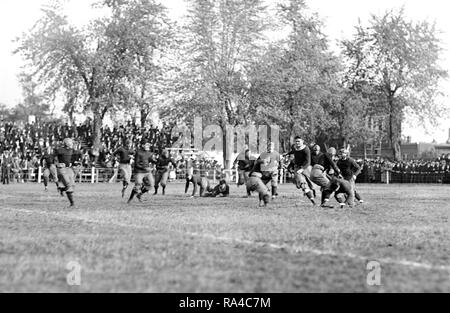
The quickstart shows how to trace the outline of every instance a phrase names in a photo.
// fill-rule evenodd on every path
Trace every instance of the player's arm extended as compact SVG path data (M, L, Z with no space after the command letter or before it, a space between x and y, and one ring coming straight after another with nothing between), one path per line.
M291 156L295 154L295 152L296 151L292 150L290 152L283 155L283 157Z
M233 164L232 168L236 168L236 166L240 160L241 156L242 155L238 155L238 156L233 163Z
M329 165L330 164L334 171L336 176L340 176L341 175L341 171L337 165L333 160L331 156L327 153L325 153L326 163L327 161Z
M352 174L356 177L357 177L361 174L362 170L362 168L358 165L356 161L352 159L351 161L352 163L352 170L354 174Z

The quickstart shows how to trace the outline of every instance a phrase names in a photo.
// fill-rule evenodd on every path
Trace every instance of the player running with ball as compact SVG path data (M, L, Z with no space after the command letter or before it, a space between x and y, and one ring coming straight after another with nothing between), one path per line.
M136 196L141 203L142 201L142 197L145 193L149 192L154 185L154 178L151 169L151 163L155 163L154 156L151 151L151 147L150 143L145 143L142 145L142 149L137 152L135 158L135 185L133 189L130 197L128 201L129 205Z
M131 183L132 172L131 159L131 141L127 140L126 140L124 146L118 148L113 154L113 155L118 157L119 161L119 171L121 172L123 180L122 197L123 198L124 198L126 190Z
M161 184L162 190L162 194L165 195L167 185L169 178L170 170L170 166L171 164L174 168L178 168L176 163L170 156L169 151L165 150L156 162L155 188L155 192L154 195L158 194L159 187Z
M75 186L75 173L73 167L75 162L79 161L80 152L74 150L74 144L72 140L68 138L63 141L63 147L55 150L55 163L57 168L57 172L59 189L62 195L65 192L70 203L70 207L74 207L75 205L73 197Z

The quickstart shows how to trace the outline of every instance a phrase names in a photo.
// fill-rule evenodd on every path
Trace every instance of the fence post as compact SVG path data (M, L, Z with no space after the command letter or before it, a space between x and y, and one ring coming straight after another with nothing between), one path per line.
M95 171L96 173L95 167L92 167L91 170L91 184L94 184L95 182Z
M213 171L213 184L216 185L217 179L217 173L215 168Z
M42 167L39 166L38 171L38 184L41 184L42 180L41 175L42 177Z
M240 170L236 169L235 170L236 179L235 180L236 184L239 184L239 171Z
M391 173L388 169L386 172L386 184L389 185L390 183L390 173Z

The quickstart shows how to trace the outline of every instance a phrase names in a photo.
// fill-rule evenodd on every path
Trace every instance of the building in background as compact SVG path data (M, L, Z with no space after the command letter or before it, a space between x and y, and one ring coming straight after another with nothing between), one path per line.
M443 154L450 154L450 129L449 132L449 138L446 143L411 143L411 137L406 138L401 146L402 155L404 160L426 159L427 160L435 159ZM386 140L381 140L376 143L368 143L352 148L352 156L356 158L367 159L384 158L393 159L394 155L390 143Z

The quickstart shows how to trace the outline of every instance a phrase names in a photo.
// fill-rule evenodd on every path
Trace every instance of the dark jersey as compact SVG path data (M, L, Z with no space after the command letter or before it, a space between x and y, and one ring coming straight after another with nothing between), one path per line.
M320 165L324 167L325 171L328 171L332 169L336 172L334 173L340 173L340 170L332 159L331 155L327 153L320 153L317 155L313 153L311 157L311 166Z
M134 166L137 173L147 173L151 163L154 163L153 153L141 150L136 153Z
M254 162L254 165L251 171L250 172L250 176L254 173L262 173L262 167L261 169L263 161L259 159L258 160Z
M55 152L55 163L63 164L67 167L71 167L74 162L78 161L76 157L81 156L81 153L76 151L73 149L62 148L58 148Z
M171 164L175 167L177 167L176 162L171 158L167 158L163 156L162 156L157 160L156 165L157 170L161 171L170 169L169 168L170 163Z
M55 163L54 156L49 154L45 154L41 159L40 162L42 167L48 168Z
M339 160L337 164L337 165L340 170L342 175L345 180L351 180L354 176L358 176L361 172L361 168L356 162L356 161L351 158L346 159L348 160Z
M72 156L72 164L77 166L81 165L82 157L82 152L78 150L74 150L74 152Z
M118 156L120 164L130 164L131 160L130 151L124 148L125 147L121 147L116 151L114 152L114 156Z
M299 150L293 149L288 155L292 156L293 154L295 157L293 163L295 167L304 169L306 170L311 164L311 152L309 148L310 147L306 147L302 150Z
M239 171L245 171L247 172L251 171L255 164L255 162L256 161L245 158L246 159L240 160L238 162L238 167Z

